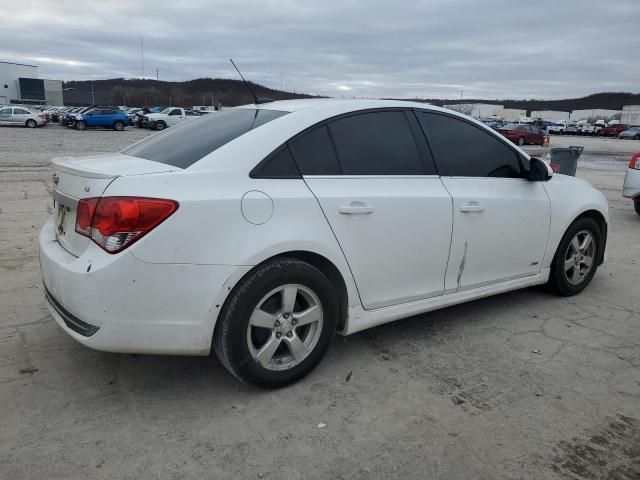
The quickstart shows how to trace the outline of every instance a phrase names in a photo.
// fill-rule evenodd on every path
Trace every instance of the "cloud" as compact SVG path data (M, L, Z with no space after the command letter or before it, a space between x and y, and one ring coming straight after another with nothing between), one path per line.
M270 87L328 95L396 97L447 97L512 98L555 98L584 95L604 90L639 91L640 63L634 60L640 43L634 33L640 13L638 0L616 0L615 5L605 2L592 2L587 9L581 0L518 2L507 0L439 0L404 2L339 0L304 2L289 0L270 0L163 2L140 0L133 2L102 2L3 0L3 10L11 14L0 17L0 60L39 64L41 76L68 80L142 76L140 37L144 38L144 74L166 80L184 80L201 77L237 77L227 58L233 57L247 78Z

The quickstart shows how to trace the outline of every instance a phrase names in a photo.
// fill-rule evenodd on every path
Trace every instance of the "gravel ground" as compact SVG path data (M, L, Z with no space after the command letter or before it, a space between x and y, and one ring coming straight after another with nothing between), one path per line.
M0 128L0 375L0 479L153 479L212 478L319 479L424 478L465 479L640 478L640 322L638 217L621 194L622 171L579 168L579 173L608 196L613 214L607 260L588 289L576 298L557 298L535 288L518 291L419 316L336 340L327 358L311 376L289 388L273 392L258 391L236 383L213 358L141 356L109 354L85 349L63 333L49 316L43 298L37 255L37 233L51 210L49 156L115 151L149 133L141 130L76 132L52 126L36 130ZM580 138L586 153L621 160L638 146L616 140ZM568 139L552 137L552 146Z

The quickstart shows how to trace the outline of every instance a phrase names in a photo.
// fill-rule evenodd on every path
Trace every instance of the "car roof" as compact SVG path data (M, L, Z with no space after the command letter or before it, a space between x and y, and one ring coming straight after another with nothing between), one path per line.
M511 145L509 141L479 121L462 114L426 103L396 100L325 99L313 98L308 99L284 100L258 104L250 104L235 108L240 109L252 109L282 111L289 113L244 134L219 148L187 168L193 171L224 168L234 169L243 168L238 165L246 160L248 169L251 163L255 166L255 158L264 158L285 142L302 131L328 119L345 114L366 110L389 108L419 109L443 113L463 119L478 126L505 143ZM512 146L526 158L530 157L516 146Z
M244 105L237 108L253 108L293 112L304 110L322 110L326 109L335 110L344 110L345 112L377 108L416 108L431 109L449 112L451 111L426 103L397 100L357 99L314 98L313 98L307 99L279 100L265 103Z

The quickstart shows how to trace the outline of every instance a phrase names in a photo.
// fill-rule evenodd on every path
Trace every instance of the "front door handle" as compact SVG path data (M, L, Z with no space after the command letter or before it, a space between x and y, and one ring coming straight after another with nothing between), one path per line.
M339 214L370 214L374 211L373 207L365 203L361 202L353 202L348 206L343 206L339 207Z
M484 211L484 207L476 202L471 202L469 203L460 207L460 211L465 213L472 212L482 212Z

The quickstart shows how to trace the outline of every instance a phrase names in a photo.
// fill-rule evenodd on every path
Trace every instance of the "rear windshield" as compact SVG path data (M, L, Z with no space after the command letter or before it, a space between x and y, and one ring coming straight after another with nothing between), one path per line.
M121 151L125 154L170 165L179 168L187 168L215 150L249 131L284 115L289 112L261 109L234 109L214 113L184 122L161 133L150 137Z

